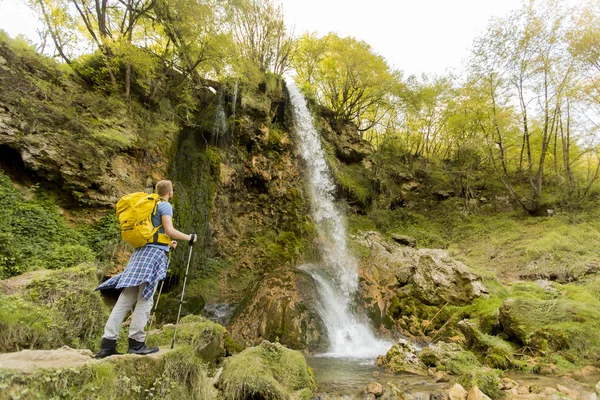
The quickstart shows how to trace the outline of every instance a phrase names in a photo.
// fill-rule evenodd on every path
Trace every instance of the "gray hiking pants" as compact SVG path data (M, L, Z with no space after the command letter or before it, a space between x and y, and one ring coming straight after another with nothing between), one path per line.
M142 292L147 283L142 284L142 285L123 289L115 305L105 326L103 338L117 340L121 325L128 313L135 306L132 316L129 328L129 338L141 342L145 341L146 334L144 330L149 318L153 303L153 297L146 301L142 297Z

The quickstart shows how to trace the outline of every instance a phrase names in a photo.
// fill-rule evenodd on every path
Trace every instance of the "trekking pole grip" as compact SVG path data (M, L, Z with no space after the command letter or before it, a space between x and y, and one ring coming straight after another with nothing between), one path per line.
M189 245L192 246L193 246L194 242L196 239L196 235L195 233L191 233L190 236Z

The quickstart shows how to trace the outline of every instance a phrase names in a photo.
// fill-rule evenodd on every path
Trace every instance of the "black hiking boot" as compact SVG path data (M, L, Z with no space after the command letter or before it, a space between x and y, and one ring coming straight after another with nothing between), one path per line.
M129 339L129 346L128 353L131 354L146 355L154 353L159 351L159 347L147 348L145 342L140 342L134 339L130 338Z
M95 356L95 358L99 359L114 355L118 355L121 354L117 352L116 346L117 340L113 340L104 338L102 338L102 340L100 348L98 352Z

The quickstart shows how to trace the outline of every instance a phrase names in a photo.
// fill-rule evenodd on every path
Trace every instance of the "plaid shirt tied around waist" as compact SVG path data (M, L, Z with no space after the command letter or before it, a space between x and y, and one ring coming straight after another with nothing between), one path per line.
M152 297L155 287L158 282L166 277L167 265L167 259L165 251L156 247L144 246L134 250L124 271L99 285L95 290L118 289L138 286L147 283L146 287L142 290L142 298L147 301Z

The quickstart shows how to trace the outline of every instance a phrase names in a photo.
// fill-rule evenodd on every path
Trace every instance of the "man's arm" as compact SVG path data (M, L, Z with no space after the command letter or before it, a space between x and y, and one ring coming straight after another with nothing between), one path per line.
M172 221L172 217L169 215L162 215L161 218L162 225L166 233L171 239L175 239L189 241L191 240L191 235L185 234L181 232L174 228ZM194 241L198 240L197 239L197 235L195 235Z

